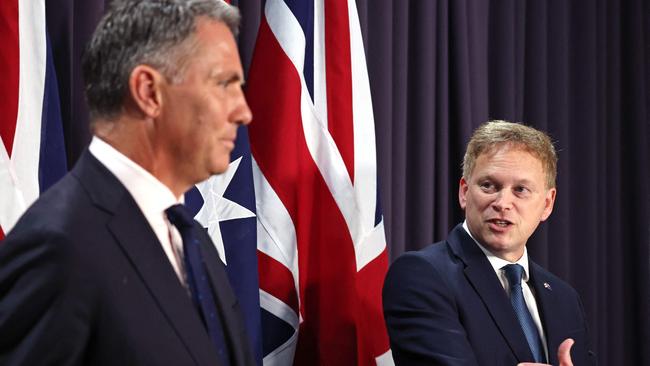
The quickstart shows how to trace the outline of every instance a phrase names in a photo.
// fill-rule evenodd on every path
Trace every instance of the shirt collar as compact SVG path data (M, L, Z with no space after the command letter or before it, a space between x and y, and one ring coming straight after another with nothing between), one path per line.
M145 215L145 216L156 215L173 205L179 203L183 203L183 196L177 198L170 189L151 174L143 168L113 147L96 136L93 137L89 147L89 151L116 176L129 192Z
M466 220L465 220L462 225L464 229L477 245L486 256L491 265L496 273L498 274L504 266L513 263L498 257L491 252L479 243L472 235L468 228ZM521 258L514 263L521 265L524 269L523 280L527 282L529 278L529 273L528 271L529 267L528 260L527 249L528 248L524 247L524 252Z

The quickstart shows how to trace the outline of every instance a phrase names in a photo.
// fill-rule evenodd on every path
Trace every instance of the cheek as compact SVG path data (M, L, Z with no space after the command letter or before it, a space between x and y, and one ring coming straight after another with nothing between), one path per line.
M535 205L535 206L526 207L519 210L519 214L520 220L527 229L525 230L533 232L541 220L543 213L543 207L541 208Z
M483 211L489 207L491 199L483 194L479 192L475 192L471 197L468 197L467 204L468 207L471 207L478 211Z

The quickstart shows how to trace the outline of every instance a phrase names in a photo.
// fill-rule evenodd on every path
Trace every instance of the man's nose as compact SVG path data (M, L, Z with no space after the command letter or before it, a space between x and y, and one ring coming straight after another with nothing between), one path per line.
M234 111L233 109L232 117L234 117L230 120L239 125L243 124L244 125L248 125L252 120L252 112L249 107L245 98L243 90L241 90L236 97L236 101Z
M514 197L510 191L506 189L501 189L497 194L493 202L492 201L492 206L494 210L499 212L504 210L508 210L512 208L513 199Z

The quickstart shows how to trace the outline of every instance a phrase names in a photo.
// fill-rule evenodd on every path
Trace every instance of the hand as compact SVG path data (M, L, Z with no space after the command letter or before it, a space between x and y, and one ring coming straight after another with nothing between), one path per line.
M570 354L570 350L574 343L574 339L568 338L562 342L558 348L558 354L559 366L573 366ZM521 363L517 366L534 366L549 365L539 363Z

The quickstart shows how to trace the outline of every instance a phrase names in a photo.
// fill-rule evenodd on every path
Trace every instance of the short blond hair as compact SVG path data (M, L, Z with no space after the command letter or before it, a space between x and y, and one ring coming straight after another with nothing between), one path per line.
M547 188L555 188L556 184L557 168L557 156L555 148L551 139L546 133L520 123L514 123L501 120L493 120L485 123L478 127L474 132L467 146L462 165L463 177L465 180L469 180L477 159L482 154L491 152L500 147L507 146L528 152L541 161L546 177L546 184Z

